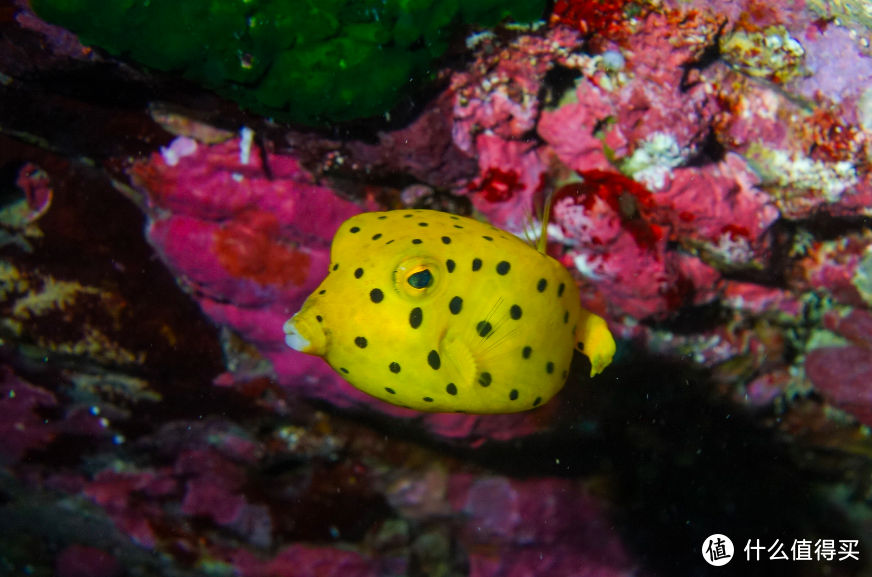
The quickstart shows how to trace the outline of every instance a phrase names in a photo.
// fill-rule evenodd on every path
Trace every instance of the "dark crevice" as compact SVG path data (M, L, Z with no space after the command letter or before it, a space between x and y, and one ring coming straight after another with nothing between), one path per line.
M679 335L695 335L711 331L723 326L725 322L729 320L731 312L723 307L718 301L702 305L682 307L673 313L669 318L661 320L643 320L642 323L654 330L665 331Z
M721 59L720 44L720 40L727 23L726 19L720 26L711 43L705 47L697 58L682 65L683 71L682 77L679 86L681 91L685 92L689 90L699 82L698 78L698 72L702 71Z
M701 167L711 164L715 164L724 160L728 149L722 144L713 130L709 130L703 138L702 142L698 146L695 152L684 164L684 166L691 167Z
M549 109L555 108L565 95L567 91L574 89L578 78L582 75L580 71L557 64L555 64L545 74L539 94L539 101L543 103L542 108Z
M791 228L796 232L799 228L804 229L816 239L822 241L831 241L852 233L861 233L868 230L872 230L872 216L837 216L821 211L813 214L807 219L791 221L785 221L785 226Z

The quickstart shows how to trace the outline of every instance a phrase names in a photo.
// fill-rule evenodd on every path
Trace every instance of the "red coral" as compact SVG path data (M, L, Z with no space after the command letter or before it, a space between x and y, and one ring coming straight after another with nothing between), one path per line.
M516 191L524 190L524 185L519 180L519 176L517 172L513 170L504 171L498 168L491 167L486 172L483 180L479 188L486 200L490 202L504 202L511 199Z
M578 173L583 177L583 181L565 185L556 191L552 200L552 206L556 206L559 201L565 198L574 197L575 204L580 204L589 210L593 208L594 199L599 198L606 202L620 218L623 227L632 235L639 247L653 250L657 242L663 238L663 229L659 226L648 222L644 217L644 212L653 208L655 204L651 193L639 183L621 174L596 169Z
M626 0L556 0L551 19L552 24L563 24L576 28L584 34L598 34L607 38L615 39L621 36L625 29L625 12Z
M753 240L752 236L747 228L739 225L729 224L722 227L721 232L723 234L729 235L730 238L734 240L741 237L745 238L749 240Z
M247 278L264 285L270 284L299 286L305 283L309 270L310 259L308 254L294 250L278 241L279 224L275 215L261 210L249 210L235 221L231 221L215 233L215 252L228 273L237 278Z

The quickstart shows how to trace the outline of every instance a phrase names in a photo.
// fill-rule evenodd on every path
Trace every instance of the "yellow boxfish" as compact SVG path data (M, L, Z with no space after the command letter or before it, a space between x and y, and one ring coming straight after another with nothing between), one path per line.
M578 290L568 271L555 260L507 232L474 220L431 210L400 210L359 214L343 223L332 242L330 273L295 316L285 323L286 343L298 351L322 357L354 387L388 403L427 412L508 413L532 409L551 399L565 385L575 346L592 361L591 377L604 369L612 360L616 345L603 319L580 307Z

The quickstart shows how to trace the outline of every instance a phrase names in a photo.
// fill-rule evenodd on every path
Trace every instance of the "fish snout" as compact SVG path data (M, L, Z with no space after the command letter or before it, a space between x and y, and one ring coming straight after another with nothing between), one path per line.
M290 348L304 353L323 357L327 350L327 338L322 323L316 319L320 318L309 308L305 308L297 313L282 326L286 335L285 342Z

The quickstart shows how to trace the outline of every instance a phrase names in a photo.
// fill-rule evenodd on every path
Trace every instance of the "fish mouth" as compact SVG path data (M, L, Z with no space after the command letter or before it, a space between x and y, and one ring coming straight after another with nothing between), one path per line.
M322 357L326 354L328 347L328 338L319 316L315 312L312 306L305 306L282 326L285 334L285 343L292 349L308 354Z
M303 336L301 332L297 328L295 321L295 317L291 317L283 326L283 330L286 334L285 339L285 343L291 348L297 351L303 352L310 347L311 342Z

